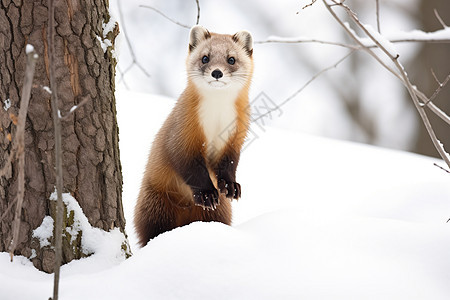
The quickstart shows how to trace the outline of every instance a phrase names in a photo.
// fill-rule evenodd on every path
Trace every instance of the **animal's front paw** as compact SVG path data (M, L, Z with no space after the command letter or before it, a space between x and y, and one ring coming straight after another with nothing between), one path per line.
M227 195L226 196L226 197L232 199L239 199L241 196L241 186L239 183L235 182L228 182L223 179L222 179L218 181L218 187L220 192Z
M212 190L210 191L194 191L193 195L194 203L195 205L200 206L209 210L210 209L214 210L217 206L219 203L219 196L217 190Z

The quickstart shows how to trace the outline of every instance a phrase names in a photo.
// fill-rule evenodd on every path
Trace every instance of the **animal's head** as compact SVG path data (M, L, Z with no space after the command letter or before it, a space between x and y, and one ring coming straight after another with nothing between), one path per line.
M199 89L241 89L249 84L253 71L253 60L252 56L253 50L253 40L251 34L246 31L241 31L232 35L211 33L202 26L196 25L190 30L189 54L187 60L187 67L188 77Z

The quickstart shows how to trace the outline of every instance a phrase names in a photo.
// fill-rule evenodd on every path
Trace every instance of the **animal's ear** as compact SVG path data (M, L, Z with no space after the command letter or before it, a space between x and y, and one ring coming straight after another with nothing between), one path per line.
M191 28L190 32L189 51L191 51L201 42L211 37L211 35L209 31L205 28L199 25L196 25Z
M253 40L251 34L247 31L243 30L236 33L232 36L234 42L235 42L241 45L249 56L251 56L253 51Z

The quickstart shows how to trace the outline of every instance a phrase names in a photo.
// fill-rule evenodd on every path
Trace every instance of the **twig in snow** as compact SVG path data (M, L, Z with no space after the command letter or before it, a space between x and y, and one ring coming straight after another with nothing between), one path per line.
M38 56L32 46L27 45L27 61L25 73L25 77L22 91L16 135L13 150L16 151L15 155L18 159L18 177L17 200L13 225L12 241L9 250L11 261L13 260L14 252L18 242L21 219L21 214L25 188L25 126L29 102L31 94L32 83L34 75L35 67ZM10 154L11 160L12 158L12 154Z

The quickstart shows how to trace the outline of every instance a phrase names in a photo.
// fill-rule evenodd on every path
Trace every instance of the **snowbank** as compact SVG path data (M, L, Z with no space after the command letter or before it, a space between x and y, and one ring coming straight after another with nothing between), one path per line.
M432 164L440 161L416 155L255 126L251 140L242 155L237 177L243 188L242 200L234 204L234 225L230 227L219 223L195 223L158 236L142 249L137 249L132 224L132 213L149 147L152 139L174 102L170 99L120 91L118 98L121 155L124 175L124 205L128 232L134 256L119 264L111 250L62 267L61 300L78 299L447 299L450 294L450 224L445 223L450 216L450 176ZM0 253L0 299L47 299L51 294L53 277L35 270L26 259L18 258L11 264L7 253Z

